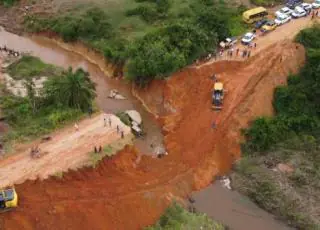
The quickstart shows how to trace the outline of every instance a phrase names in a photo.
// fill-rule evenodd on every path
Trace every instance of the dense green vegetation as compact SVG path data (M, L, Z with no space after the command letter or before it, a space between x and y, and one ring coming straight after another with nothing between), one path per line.
M7 7L11 6L15 3L19 1L17 0L0 0L0 3Z
M182 207L178 204L174 203L167 209L160 219L153 227L148 227L144 230L174 230L197 230L201 229L210 230L225 230L224 226L220 224L215 222L204 214L196 213L191 213L187 211Z
M62 14L59 16L47 18L32 16L26 17L25 26L32 31L53 31L60 35L66 41L81 40L104 54L107 59L124 67L126 76L143 86L154 78L163 78L175 71L193 62L198 58L215 51L217 42L228 36L241 33L246 29L240 20L240 13L244 10L243 7L231 8L222 1L216 2L205 0L198 1L192 0L163 0L159 1L151 0L131 0L132 4L127 3L131 8L116 13L98 8L92 8L75 13ZM133 22L140 19L140 23L129 24L120 26L115 24L114 19L125 20L124 18Z
M307 62L305 66L298 75L289 77L288 86L279 87L275 90L274 99L274 105L277 115L272 118L259 118L252 124L251 128L245 131L245 135L248 140L244 147L247 152L263 151L267 150L274 144L288 139L297 135L304 134L316 135L320 125L319 119L320 113L320 105L319 101L320 91L320 43L318 37L320 34L320 26L318 25L310 29L303 30L297 37L297 41L304 45L307 50Z
M39 58L31 56L23 56L22 58L12 64L8 67L7 71L13 79L18 80L36 77L40 77L44 76L48 77L55 76L61 73L61 70L54 66L49 64L43 63Z
M250 0L251 2L252 3L258 6L264 6L271 7L279 4L283 4L283 1L279 0Z
M25 86L27 90L27 97L22 97L16 96L12 94L4 88L0 100L0 104L1 110L11 128L5 136L3 142L8 143L12 141L26 141L49 132L68 122L79 119L92 106L92 102L95 96L95 87L88 77L88 74L81 69L72 72L71 67L68 71L63 71L60 75L49 78L45 83L43 89L37 92L33 82L31 76L25 81ZM38 65L30 65L26 72L33 73L38 70ZM42 63L41 66L47 65Z
M300 229L320 229L320 179L320 138L319 127L320 103L319 99L320 93L320 44L319 40L320 32L320 26L316 25L312 28L306 29L300 32L296 39L307 48L307 63L298 75L288 78L288 86L283 86L276 88L274 96L274 107L276 111L276 116L272 118L261 117L254 121L251 127L244 131L247 140L243 147L244 157L236 167L234 175L235 187L253 199L257 204L287 221L291 225ZM290 169L286 172L281 172L279 164Z

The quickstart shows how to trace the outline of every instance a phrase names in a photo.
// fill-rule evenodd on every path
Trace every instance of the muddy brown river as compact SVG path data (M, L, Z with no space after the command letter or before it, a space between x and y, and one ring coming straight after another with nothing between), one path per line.
M40 37L21 37L5 31L0 28L0 46L5 46L16 51L29 53L34 56L38 57L45 62L61 67L66 68L70 66L74 68L82 68L90 73L91 78L96 84L97 95L96 102L99 108L108 113L115 113L126 110L133 109L137 110L142 116L144 128L147 134L144 139L136 139L135 144L142 154L150 154L152 151L149 144L163 144L163 137L160 126L152 115L146 111L140 102L131 94L131 84L115 79L110 78L96 65L88 61L81 55L66 50L60 47L54 41ZM274 219L273 216L262 210L249 201L247 198L237 193L223 188L218 181L215 185L211 185L207 188L193 194L196 209L207 214L214 219L220 221L235 230L286 230L291 229ZM126 100L119 100L109 99L108 96L111 89L116 89L128 99Z
M131 94L131 84L117 79L106 76L105 75L98 66L88 61L82 56L78 54L65 50L49 39L37 36L33 36L29 38L18 36L8 32L0 28L0 45L1 47L5 46L11 49L38 57L46 63L52 64L66 69L70 66L75 69L77 68L81 68L90 73L90 77L96 84L97 97L96 102L99 108L107 113L116 113L122 111L134 109L140 113L143 121L143 128L146 133L145 137L141 138L135 139L134 143L142 154L151 154L152 150L149 144L159 145L163 145L163 137L160 126L152 115L145 110L140 102ZM111 89L116 89L128 100L118 100L107 98Z

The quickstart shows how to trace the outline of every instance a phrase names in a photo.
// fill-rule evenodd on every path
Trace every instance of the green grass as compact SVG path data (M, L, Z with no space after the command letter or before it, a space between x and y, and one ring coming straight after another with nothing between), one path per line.
M20 0L1 0L0 3L4 5L5 7L9 7L14 5L15 3L19 1Z
M161 216L158 222L153 226L145 228L145 230L197 230L201 229L206 230L223 230L226 228L221 224L216 222L211 219L206 215L201 213L193 213L189 212L182 207L178 204L174 202L170 207L166 209L165 213Z
M81 111L76 109L68 108L63 107L59 108L52 106L44 106L39 108L34 114L27 98L23 98L10 95L6 95L1 97L0 101L0 105L3 112L10 127L9 131L3 138L5 142L23 142L32 140L40 136L51 132L75 120L77 120L84 116L84 113Z
M114 155L119 151L124 148L125 145L133 143L132 142L133 137L132 134L128 134L124 139L119 139L119 140L105 146L103 146L102 150L104 150L100 153L96 153L93 151L89 153L89 160L88 165L94 167L96 167L101 160L105 157L109 157ZM98 148L99 148L99 146L95 146Z
M117 115L115 116L119 117L119 118L122 122L128 126L131 126L130 118L129 115L124 112L119 112L115 114Z
M52 65L42 62L39 58L31 56L23 56L22 58L13 63L7 67L7 71L13 79L18 80L29 78L46 76L47 77L55 76L55 75L59 74L60 70Z
M284 2L280 0L251 0L251 3L258 6L268 6L266 7L274 6L280 4L281 4Z

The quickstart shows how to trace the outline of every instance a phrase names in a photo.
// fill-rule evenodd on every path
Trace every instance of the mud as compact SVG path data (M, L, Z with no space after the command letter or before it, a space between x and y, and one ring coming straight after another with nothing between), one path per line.
M87 229L140 229L144 226L154 223L171 199L175 197L186 197L192 190L206 187L218 173L224 173L230 169L232 161L240 156L239 140L241 140L239 129L247 126L250 121L258 115L272 115L272 98L273 90L277 85L284 84L289 73L296 73L305 61L304 48L287 40L275 44L245 62L227 61L205 65L199 68L187 68L173 75L170 79L166 81L163 90L163 102L167 114L160 117L165 135L165 142L169 155L161 159L154 159L144 156L137 165L137 151L131 147L127 147L111 160L105 160L95 169L85 168L78 171L66 173L63 179L59 180L53 178L42 181L28 181L16 187L21 198L19 207L15 212L7 213L1 216L4 229ZM223 110L219 112L211 111L211 92L213 83L210 77L213 73L218 73L218 78L223 81L228 92L226 96ZM216 129L210 128L214 121L217 125ZM280 64L280 56L284 57Z

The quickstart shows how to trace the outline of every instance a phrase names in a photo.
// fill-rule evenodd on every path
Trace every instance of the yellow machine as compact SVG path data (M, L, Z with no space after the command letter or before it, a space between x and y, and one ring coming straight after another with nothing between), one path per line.
M18 203L18 197L16 192L14 188L8 188L6 189L0 189L0 213L3 212L8 211L12 209L17 207Z
M249 24L256 22L262 19L268 15L268 13L266 9L262 7L256 7L258 8L251 9L244 12L242 16L243 17L243 21Z
M222 108L222 106L224 95L225 91L224 93L223 83L219 82L217 82L214 84L214 88L212 94L212 109L219 110L223 109Z

